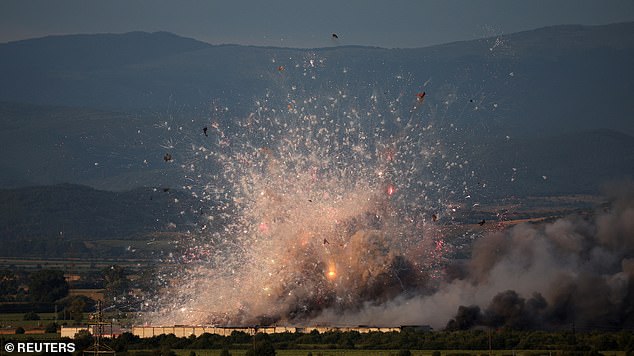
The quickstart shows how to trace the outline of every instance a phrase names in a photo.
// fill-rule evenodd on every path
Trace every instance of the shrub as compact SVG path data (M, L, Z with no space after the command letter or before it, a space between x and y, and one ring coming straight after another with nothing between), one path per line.
M25 314L24 313L23 320L27 321L36 320L40 320L40 316L36 313L34 312L30 312Z
M50 323L46 325L45 332L48 333L57 333L57 329L58 327L56 323Z

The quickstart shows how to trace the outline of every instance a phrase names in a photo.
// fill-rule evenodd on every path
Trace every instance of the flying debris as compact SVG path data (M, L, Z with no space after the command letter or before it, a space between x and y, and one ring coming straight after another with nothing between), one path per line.
M277 69L280 73L281 72L285 70L284 66L281 65L277 67Z
M170 190L170 188L163 188L163 192L169 192Z
M170 153L166 153L163 158L165 162L169 162L172 161L172 157Z
M206 127L207 126L203 127L203 132L206 137L208 137L207 130L208 132L208 128Z
M416 94L417 100L419 103L423 103L425 95L426 95L426 92L420 92Z
M487 222L484 220L485 219L481 220L478 224L481 226L482 226Z
M270 97L274 107L291 105L292 115L278 115L269 104L258 101L256 111L233 124L231 114L197 124L208 128L209 137L221 148L223 141L233 140L230 147L210 156L215 162L203 166L222 167L218 175L194 164L185 151L179 149L176 168L186 169L185 177L197 186L192 192L205 207L194 229L210 237L188 240L182 258L195 262L168 276L176 284L157 300L160 312L151 317L156 323L183 324L267 325L276 321L301 322L328 310L357 311L364 305L392 300L404 293L426 293L441 277L453 245L448 242L436 222L444 209L444 187L434 174L423 181L417 174L441 159L436 145L442 143L431 126L393 124L380 115L383 101L374 99L367 128L357 125L356 112L338 113L356 100L340 90L334 95L297 97L303 90L294 90L297 94ZM424 86L407 92L403 104L386 103L388 109L412 105L420 110ZM401 132L384 136L383 129L390 130L397 125ZM162 194L162 201L180 189L192 189L178 185L173 192ZM268 63L271 74L281 63ZM452 223L448 212L441 225ZM420 120L412 110L411 123ZM232 133L247 125L249 131ZM190 313L191 308L203 308L200 312ZM193 146L193 155L197 156L199 149ZM420 239L429 230L430 238ZM197 215L195 209L186 216ZM424 148L424 159L418 158ZM426 200L418 199L424 192Z
M332 33L332 38L334 39L338 39L339 38L337 34L336 33Z
M273 153L271 149L267 147L263 147L259 149L259 152L266 156L271 156Z

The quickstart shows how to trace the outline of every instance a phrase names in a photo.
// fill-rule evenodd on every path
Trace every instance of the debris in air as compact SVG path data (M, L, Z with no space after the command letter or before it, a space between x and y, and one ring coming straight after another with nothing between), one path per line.
M421 103L424 101L424 98L426 94L426 92L420 92L416 94L417 100L420 104Z
M281 65L277 67L277 70L281 72L284 71L285 67L284 69L284 66Z
M163 158L165 162L169 162L172 161L172 157L170 153L166 153Z
M206 137L208 137L207 130L208 132L208 128L206 127L207 126L203 127L203 132Z
M484 220L485 219L481 220L478 224L481 226L482 226L487 222Z
M324 245L329 244L330 244L328 240L325 238L324 237L323 243Z
M437 221L437 216L438 215L434 214L432 216L432 221L435 222Z
M334 39L338 39L339 38L337 34L336 33L332 33L332 38Z

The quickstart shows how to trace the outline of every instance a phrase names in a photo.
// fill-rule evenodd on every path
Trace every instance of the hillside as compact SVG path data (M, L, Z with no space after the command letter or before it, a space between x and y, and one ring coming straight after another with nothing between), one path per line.
M150 247L144 246L146 241L154 240L156 235L161 235L168 240L163 243L178 243L177 237L189 231L197 231L203 206L189 195L174 189L168 190L161 188L146 188L123 192L112 192L96 190L85 186L62 184L53 186L40 186L8 190L0 190L0 240L3 244L2 256L94 257L118 256L131 255L128 245L137 246L139 241L143 242L136 257L146 256Z
M602 26L556 26L480 40L468 41L417 49L389 49L348 46L305 50L227 45L215 46L165 33L139 33L96 35L59 36L0 44L0 75L5 79L0 84L0 100L50 105L77 106L120 111L148 109L163 113L178 108L193 114L208 113L210 100L220 100L237 116L254 111L253 102L268 91L282 94L329 95L344 88L353 96L363 99L377 93L386 100L412 96L423 88L428 94L428 105L478 134L541 134L551 131L561 132L572 126L581 129L608 128L634 134L631 117L634 112L634 101L628 99L634 88L634 70L630 64L634 49L634 22Z
M72 183L108 190L128 190L140 187L181 187L192 183L186 168L195 163L198 172L206 173L194 183L202 187L221 171L212 160L199 160L193 156L198 149L216 148L200 129L220 120L227 135L243 135L237 122L251 115L270 115L280 119L301 120L301 115L336 116L339 120L352 111L383 118L386 137L403 135L402 117L412 117L412 124L437 126L437 140L455 145L455 153L469 157L474 174L491 183L485 195L549 194L593 191L606 181L632 176L634 101L629 97L634 90L634 22L601 26L556 26L491 38L416 49L390 49L350 46L302 50L298 49L209 44L163 32L58 36L0 44L0 129L4 159L0 165L0 188ZM424 105L412 115L416 92L426 91ZM463 181L462 173L447 178L449 185L459 186ZM162 161L167 151L175 157L172 163ZM510 181L513 167L516 180Z

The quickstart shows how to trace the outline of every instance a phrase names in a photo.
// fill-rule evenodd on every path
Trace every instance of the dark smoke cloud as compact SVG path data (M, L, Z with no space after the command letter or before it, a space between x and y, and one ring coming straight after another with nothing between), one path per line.
M456 315L446 326L450 329L464 329L479 325L520 329L549 328L568 328L573 324L580 328L597 329L634 329L634 184L628 183L608 190L610 205L589 216L578 215L562 218L550 223L519 225L508 230L487 235L474 244L471 260L462 268L462 273L453 273L459 277L443 288L443 293L454 293L460 285L470 291L464 300L473 306L460 306ZM493 293L488 302L484 297ZM486 309L479 311L486 304Z
M515 291L507 290L496 295L483 313L478 306L469 306L471 307L460 306L454 319L449 321L446 328L450 330L466 330L478 325L484 325L497 328L500 327L507 327L518 330L524 330L538 327L542 324L543 314L547 306L547 302L541 294L535 293L530 299L526 300L517 294Z

